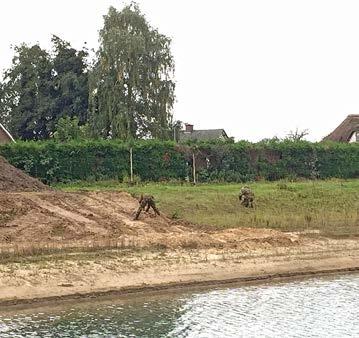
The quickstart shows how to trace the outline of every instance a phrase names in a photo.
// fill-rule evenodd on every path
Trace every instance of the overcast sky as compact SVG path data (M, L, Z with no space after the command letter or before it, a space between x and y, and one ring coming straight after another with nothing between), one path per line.
M350 113L359 113L359 1L337 0L269 0L224 0L220 1L198 0L138 0L141 9L151 24L173 40L172 49L176 64L176 92L177 100L174 110L175 118L195 125L195 129L224 128L231 137L253 141L275 136L282 137L295 128L310 130L309 140L319 140L330 132ZM13 55L9 45L23 42L33 43L38 42L45 48L49 47L51 34L55 34L80 48L86 40L89 48L96 48L98 44L98 30L102 27L103 17L110 5L121 8L125 2L117 0L8 0L0 2L0 70L9 66Z

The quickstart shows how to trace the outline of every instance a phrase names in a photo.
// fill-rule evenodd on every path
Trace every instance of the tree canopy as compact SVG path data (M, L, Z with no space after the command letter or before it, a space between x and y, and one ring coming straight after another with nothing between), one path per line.
M22 44L14 48L14 56L11 67L5 71L3 78L0 82L0 120L16 138L27 140L47 139L54 136L57 128L73 123L79 127L86 125L91 128L91 136L103 138L116 138L127 140L142 138L152 138L167 139L173 137L172 109L174 101L174 62L170 49L171 40L150 26L136 4L132 4L119 11L111 6L104 18L104 25L100 32L99 39L100 47L89 64L87 48L76 50L69 43L54 35L51 40L52 44L51 52L43 49L38 44L30 45Z
M4 73L4 80L2 84L0 113L5 125L10 129L14 136L24 139L43 139L49 137L49 132L47 125L52 118L53 103L52 99L54 90L52 79L53 78L50 58L49 54L38 45L30 46L23 44L14 48L15 54L13 59L11 68Z
M53 60L54 80L56 92L55 93L55 111L56 121L62 117L78 117L80 125L86 123L88 118L88 75L86 59L88 55L87 49L83 49L78 51L72 47L68 42L61 40L58 36L53 36L52 39L54 56Z
M55 130L58 121L62 116L78 117L80 122L85 123L87 119L88 105L88 78L86 60L87 54L86 50L76 51L66 42L53 35L52 41L53 45L53 53L43 50L38 44L32 45L22 44L14 48L15 55L12 61L12 66L5 72L0 91L0 118L15 137L26 140L35 139L48 139Z
M165 139L169 137L169 132L172 119L172 108L174 101L174 91L175 85L173 80L174 62L170 50L171 40L150 26L136 4L132 4L119 11L112 7L104 18L104 26L100 32L100 47L97 53L97 59L93 68L90 84L91 122L95 133L103 137L119 138L124 140L147 137Z

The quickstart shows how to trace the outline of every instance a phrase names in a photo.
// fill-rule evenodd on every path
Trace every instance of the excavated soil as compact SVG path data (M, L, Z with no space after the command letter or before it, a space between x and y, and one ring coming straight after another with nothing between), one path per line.
M142 213L138 221L132 221L139 202L127 193L113 191L68 193L53 190L12 166L0 156L0 258L10 257L9 262L5 259L0 272L0 305L44 299L56 300L65 297L91 296L100 293L129 290L143 290L174 285L190 285L194 283L216 283L222 280L248 279L299 274L338 268L357 269L358 246L356 241L337 242L327 239L314 241L296 234L267 229L239 228L219 231L207 226L200 226L170 219L164 215L156 216L152 213ZM117 250L109 251L106 256L99 255L95 260L72 259L77 255L82 256L86 250L93 248L170 249L166 250L126 250L126 256ZM30 255L37 253L50 253L47 261L23 264L11 261L11 255ZM51 257L62 254L64 249L74 251L66 260L51 261Z
M133 221L133 216L138 206L137 200L127 193L121 192L82 192L70 193L54 191L39 192L3 193L0 197L0 250L4 252L10 249L26 252L26 248L56 248L77 247L82 248L90 246L152 248L184 248L189 249L214 247L219 248L251 248L295 245L299 241L298 236L268 229L260 229L244 228L215 231L184 222L170 220L165 215L155 216L153 212L147 213L143 212L138 221Z
M37 179L31 177L22 171L9 164L4 158L0 156L0 191L4 191L8 192L15 191L40 191L49 190L50 188L45 185Z
M200 227L184 222L174 221L163 215L155 217L154 213L142 213L139 221L133 221L133 217L138 205L138 201L125 192L86 192L68 193L55 191L11 165L2 157L0 157L0 233L0 253L9 251L28 253L35 249L47 248L52 249L100 247L163 248L184 248L189 249L215 247L220 248L252 247L265 246L269 247L295 244L298 240L297 236L266 229L234 229L219 231L211 231L210 227Z

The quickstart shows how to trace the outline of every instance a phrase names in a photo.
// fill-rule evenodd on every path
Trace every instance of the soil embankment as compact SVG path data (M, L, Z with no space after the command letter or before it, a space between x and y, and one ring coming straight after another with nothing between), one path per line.
M240 228L215 231L204 227L200 228L192 224L172 220L163 215L156 217L151 213L142 213L139 221L133 221L132 217L138 205L137 200L124 192L86 192L68 193L52 191L38 192L6 193L0 196L0 213L2 217L0 228L0 251L3 262L0 266L0 306L44 300L51 301L64 299L85 298L101 295L120 294L194 285L208 285L223 282L243 282L337 271L355 271L359 268L359 240L337 240L325 238L310 238L300 233L285 233L269 229ZM48 255L35 255L44 252Z
M115 297L132 293L168 290L194 286L206 286L233 283L261 282L282 278L309 276L332 273L359 271L359 247L358 243L344 241L339 244L334 241L325 247L324 243L317 242L316 252L312 244L300 247L252 250L220 250L216 249L151 251L139 251L119 252L111 251L98 253L70 255L65 258L53 256L43 257L41 261L9 263L0 266L0 309L5 310L8 305L40 304L62 300L89 299L100 296Z
M53 300L67 298L87 297L96 295L162 289L166 287L216 283L223 281L249 281L338 270L352 271L358 268L359 240L338 240L323 238L312 239L300 233L286 233L269 229L242 228L218 230L170 219L164 215L155 217L153 213L142 213L138 221L133 221L133 216L138 204L137 200L127 193L117 191L68 193L51 190L40 182L12 167L0 157L0 272L0 305L30 302L41 299Z
M38 180L29 176L22 171L9 164L4 158L0 156L0 192L21 191L40 191L49 190L51 189Z
M110 248L172 249L227 248L252 248L260 246L267 247L289 245L296 245L300 237L296 235L268 229L257 229L243 228L214 231L209 228L204 229L189 223L178 221L174 221L163 215L155 217L153 213L142 213L138 221L133 221L133 216L138 206L137 200L127 193L121 192L83 192L69 193L53 191L43 192L3 193L0 197L0 248L2 252L18 250L20 253L33 252L42 248L53 249L97 247Z
M44 250L87 248L92 246L106 248L176 249L185 248L189 249L210 248L232 248L245 247L295 245L298 240L298 236L267 229L248 229L242 228L219 231L214 231L209 228L205 229L186 222L174 221L163 215L157 217L152 213L142 213L139 221L133 221L133 217L138 205L137 200L127 193L114 191L102 192L84 192L69 193L51 190L45 185L12 166L0 157L0 188L2 192L0 196L0 253L26 254Z

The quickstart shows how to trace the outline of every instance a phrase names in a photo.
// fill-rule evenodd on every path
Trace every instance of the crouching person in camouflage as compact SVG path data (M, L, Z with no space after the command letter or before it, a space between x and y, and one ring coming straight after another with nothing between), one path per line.
M253 208L254 197L254 193L252 191L248 186L245 186L241 188L239 195L239 200L241 204L242 205L249 208Z
M143 209L144 211L144 208L147 213L151 207L157 215L160 215L160 213L155 204L154 197L151 195L141 195L140 199L139 200L139 207L134 218L134 220L137 220Z

